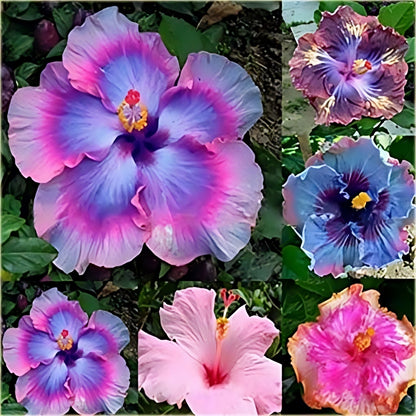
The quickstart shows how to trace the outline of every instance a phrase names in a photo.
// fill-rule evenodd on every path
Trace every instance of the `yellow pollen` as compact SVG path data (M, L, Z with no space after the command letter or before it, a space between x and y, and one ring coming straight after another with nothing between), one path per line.
M358 38L359 36L360 38L362 34L366 29L367 24L366 23L362 24L354 24L353 22L350 22L346 23L345 27L350 34Z
M146 127L148 123L147 124L148 113L147 108L143 104L139 103L133 105L129 105L124 99L117 110L118 116L125 129L130 133L135 129L139 131Z
M374 335L375 334L375 330L373 328L369 327L365 333L358 333L355 337L353 341L354 344L360 352L361 352L367 349L371 344L371 339Z
M367 202L368 202L372 201L371 197L365 192L360 192L357 196L353 198L351 202L354 209L359 210L365 208Z
M73 340L70 336L64 337L61 334L57 340L57 343L60 349L64 351L66 350L70 350L72 348L73 344Z
M216 331L216 336L218 340L223 340L227 334L229 327L229 320L225 317L221 317L216 320L217 324Z

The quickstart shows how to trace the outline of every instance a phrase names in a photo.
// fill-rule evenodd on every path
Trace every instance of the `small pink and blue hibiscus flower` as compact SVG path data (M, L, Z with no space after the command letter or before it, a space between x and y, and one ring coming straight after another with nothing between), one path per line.
M144 242L160 258L173 265L182 265L203 254L212 254L224 261L230 260L247 244L260 207L263 178L259 167L254 161L254 153L240 139L262 114L261 96L258 89L244 69L221 56L204 52L190 54L180 73L177 58L170 55L157 33L139 33L137 25L118 13L116 7L109 7L87 18L84 24L70 32L62 62L49 63L41 75L40 86L20 88L13 97L8 117L10 125L10 147L20 171L40 183L34 204L34 222L38 235L52 244L60 252L54 263L67 273L75 269L82 274L90 263L111 268L129 262L140 253Z
M377 118L382 116L389 119L403 109L405 77L408 68L404 59L408 46L405 38L390 28L382 26L375 16L360 16L348 6L341 6L334 13L324 12L318 29L315 33L302 36L299 41L293 57L289 62L292 81L295 88L302 91L316 111L316 123L321 124L338 123L347 124L364 116Z
M18 327L6 330L3 339L3 357L8 369L19 376L15 388L17 401L27 409L30 414L52 414L57 415L66 413L71 407L80 414L94 414L98 412L115 413L122 407L129 384L129 371L124 360L120 355L120 351L129 343L129 333L127 328L119 318L108 312L100 310L93 312L89 320L77 301L68 301L66 297L55 288L46 291L33 301L33 305L29 316L24 316L20 319Z
M369 138L361 138L356 141L345 136L326 152L312 156L306 163L306 169L298 175L290 175L283 188L284 203L283 212L286 222L293 226L302 239L301 247L311 259L311 268L320 276L332 273L335 277L344 272L344 267L360 268L364 266L379 268L400 259L408 250L406 226L412 224L414 217L414 209L412 203L415 193L414 179L409 172L411 165L406 161L399 162L380 149Z

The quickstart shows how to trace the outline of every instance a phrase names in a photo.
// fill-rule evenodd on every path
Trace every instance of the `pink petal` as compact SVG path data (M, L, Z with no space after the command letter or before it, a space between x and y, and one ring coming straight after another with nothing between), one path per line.
M84 356L92 352L102 355L112 353L117 353L126 347L129 342L129 332L127 328L120 318L106 311L99 310L93 312L89 321L88 326L81 334L78 343L78 349L82 351Z
M186 401L191 410L196 416L205 415L258 415L255 404L253 399L249 397L243 397L240 393L229 386L222 386L221 386L197 391L197 390L188 395Z
M30 312L30 317L32 320L34 328L50 334L56 340L63 330L67 330L69 334L76 343L80 330L87 324L88 318L87 314L83 311L77 301L68 301L67 296L64 295L55 288L51 288L43 293L33 301L32 308Z
M152 217L152 233L147 245L157 256L171 264L182 265L203 254L212 254L222 261L230 261L248 242L251 235L251 229L255 224L257 213L260 207L262 182L261 171L254 161L254 155L247 145L239 141L225 142L219 140L202 145L188 137L154 152L154 162L142 169L143 182L147 185L143 191L143 198Z
M19 89L14 95L8 112L10 148L15 158L17 166L25 177L30 176L34 180L42 183L47 182L62 172L65 166L72 167L77 165L85 156L95 159L102 159L108 152L111 145L119 134L123 132L117 115L106 110L99 99L76 90L69 84L67 72L59 61L47 65L42 73L39 87L27 87Z
M49 365L40 364L37 368L31 370L22 376L18 378L15 388L16 400L27 409L29 414L48 415L56 415L65 414L70 408L70 395L66 383L68 370L64 362L61 357L57 356Z
M232 369L230 375L229 384L244 397L248 397L254 400L258 414L270 414L274 412L280 412L282 407L282 365L262 356L254 354L245 354L243 355L238 355L238 360Z
M134 89L140 93L143 104L147 107L149 114L154 115L158 107L159 99L163 92L173 85L179 73L179 67L177 58L170 55L157 33L138 33L138 25L130 21L123 15L118 12L116 7L109 7L87 18L84 24L73 29L68 37L68 43L63 55L63 64L68 71L71 83L76 89L102 98L105 106L110 110L115 111L123 100L130 89Z
M220 55L203 52L189 54L178 81L178 86L183 86L191 89L197 92L204 91L213 97L217 96L216 100L223 108L224 116L232 120L236 120L236 132L235 136L242 138L249 128L251 128L262 114L261 96L259 91L248 74L242 67L235 63Z
M50 363L55 356L60 350L55 340L51 338L49 334L44 332L39 331L33 328L32 321L29 316L24 316L20 319L18 328L8 328L4 334L3 341L3 357L7 367L12 372L19 376L28 372L31 368L35 368L41 363L46 364Z
M321 314L316 323L301 324L294 336L289 340L288 348L298 379L304 385L304 400L312 408L332 407L338 413L365 414L388 414L396 412L400 401L413 381L415 368L414 359L415 349L414 329L405 317L399 322L395 315L378 305L378 292L372 290L362 293L362 285L355 284L341 292L319 306ZM371 340L364 349L356 349L356 337L372 328Z
M180 346L175 342L160 340L142 331L139 331L138 370L138 382L139 390L143 388L147 397L158 402L166 401L170 404L176 404L180 407L183 401L189 393L204 386L204 382L205 372L202 365L196 361Z
M48 183L40 186L35 198L34 209L35 227L39 236L51 243L60 252L54 263L67 273L75 269L82 275L89 263L106 267L114 267L128 262L139 254L147 234L145 227L146 220L131 203L138 189L137 167L127 146L123 141L117 141L112 147L108 156L101 162L85 160L73 169L67 169L60 175Z
M248 353L263 356L279 333L272 321L267 318L261 318L257 316L249 316L246 311L245 306L241 306L229 319L229 329L222 343L222 351L221 366L227 372L231 370L240 357Z
M72 401L72 406L74 410L81 414L93 414L99 412L104 412L108 414L115 414L123 405L129 385L130 374L124 359L118 354L106 355L105 359L93 353L75 360L74 365L69 368L69 387L73 396Z
M174 300L172 305L165 304L160 310L160 319L162 327L171 340L175 340L178 346L191 357L203 364L210 366L214 363L216 350L216 319L214 315L215 291L193 287L175 292Z

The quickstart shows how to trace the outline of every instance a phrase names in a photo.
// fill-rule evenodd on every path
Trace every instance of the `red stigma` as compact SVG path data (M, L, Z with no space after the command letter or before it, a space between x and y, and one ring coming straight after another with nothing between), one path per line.
M221 289L220 294L226 308L228 308L232 303L240 298L240 296L236 294L234 294L230 289L227 293L227 291L224 287L224 289ZM227 294L228 292L228 296L227 298Z
M373 69L372 68L372 66L371 62L370 62L367 60L366 60L364 65L366 69L367 68L369 70Z
M127 94L125 98L125 101L128 105L133 106L139 102L140 100L140 94L138 91L131 89L130 89Z
M69 332L65 329L63 330L62 330L61 334L63 338L66 338L68 336Z

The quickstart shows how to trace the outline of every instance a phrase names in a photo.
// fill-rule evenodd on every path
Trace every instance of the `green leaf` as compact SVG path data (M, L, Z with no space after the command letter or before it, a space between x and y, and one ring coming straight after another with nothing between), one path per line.
M52 281L71 281L73 280L71 276L66 274L59 270L53 270L50 274L49 272L49 277L50 277Z
M363 118L357 122L357 128L359 133L364 136L366 135L370 135L372 132L375 125L381 121L378 119L363 117L365 118Z
M408 38L407 40L409 47L409 48L405 56L405 60L407 63L411 63L415 62L415 37L410 37L412 38Z
M46 57L46 58L59 57L61 56L65 48L67 43L67 39L62 39L64 40L59 41L49 52Z
M37 5L34 3L30 3L28 7L23 10L13 14L15 14L16 15L12 17L15 17L17 19L27 21L32 21L37 20L42 18L44 16L40 12Z
M3 414L12 415L23 415L27 414L27 410L24 407L17 403L2 403L1 408L1 410Z
M41 66L30 62L25 62L17 68L15 74L20 77L26 80L37 71L40 67Z
M24 13L29 7L30 6L30 2L18 1L16 2L11 2L6 5L8 6L6 9L4 13L10 17L16 18L20 15Z
M399 2L380 8L378 19L383 25L392 27L399 33L403 35L406 31L408 29L413 25L414 21L415 8L413 2Z
M9 385L3 381L2 380L1 389L1 403L3 403L8 399L12 396L11 395L9 392Z
M173 55L177 56L181 66L184 64L189 53L203 51L216 52L216 46L201 32L197 30L191 25L183 20L168 16L162 14L162 19L158 30L166 47Z
M93 296L87 293L83 292L81 292L78 298L78 302L79 302L81 307L89 316L95 311L100 309L100 304L98 300Z
M269 251L270 252L263 252L254 254L251 250L246 250L237 260L233 266L232 273L229 273L235 278L239 278L244 281L266 281L271 277L276 267L280 262L280 257L277 253Z
M7 33L4 44L5 48L6 53L5 53L7 61L15 61L19 59L33 48L34 38L28 35L25 35L15 31L11 31Z
M314 21L317 24L318 26L322 18L322 12L319 10L315 10L314 13L314 17L313 15Z
M289 245L291 245L300 246L301 242L301 241L300 237L299 237L291 226L285 226L282 231L281 244L282 247Z
M202 33L210 40L213 45L216 45L220 42L224 35L225 30L223 25L221 23L217 24L214 24Z
M259 213L259 220L255 230L266 238L280 238L283 223L282 218L282 196L280 191L282 183L281 165L276 156L252 140L251 145L256 156L256 161L261 167L264 178L264 183L262 207Z
M162 260L160 268L159 275L158 277L160 278L166 275L166 274L170 269L171 267L172 266L167 263L163 261Z
M323 300L322 297L314 293L303 290L290 281L284 282L283 293L284 294L281 312L282 312L281 337L283 350L286 351L288 338L292 336L300 324L305 322L314 321L319 313L318 304Z
M406 103L405 106L401 112L394 116L391 120L392 121L398 125L404 128L408 129L415 126L414 112L414 108L410 103Z
M51 11L55 22L56 28L60 36L64 38L67 36L73 25L74 14L75 12L74 8L69 4L65 4L64 6L59 8L55 8Z
M19 229L18 234L19 238L37 237L36 231L35 231L34 227L26 224L25 224Z
M20 215L21 208L21 204L13 195L7 194L2 199L2 204L1 208L3 213L7 213L18 216Z
M281 279L307 279L309 276L309 271L308 267L310 263L310 259L306 255L300 248L292 245L288 245L282 248L282 270Z
M3 244L10 236L13 231L17 231L18 230L22 227L25 222L25 220L21 218L14 215L6 214L1 216L1 243Z
M4 245L2 249L2 267L6 270L13 273L22 273L34 271L49 264L57 255L57 250L44 240L37 238L21 238L11 237Z
M413 399L408 395L406 395L401 401L398 409L397 414L404 415L414 415L415 413L415 404L414 399Z
M309 275L308 279L302 280L296 280L295 283L300 287L310 292L320 295L323 299L330 298L333 294L338 292L342 290L350 284L349 280L343 279L335 279L331 277L318 277L314 275Z
M319 10L324 11L334 12L339 6L343 6L344 5L349 6L357 13L364 16L368 16L365 7L360 4L356 2L350 1L320 1L319 4Z
M7 315L13 310L16 305L16 303L6 299L2 299L2 303L1 305L2 309L2 313L3 315Z
M405 136L397 138L393 142L390 147L389 152L391 156L401 161L403 160L407 160L414 166L415 162L414 157L415 147L414 136Z
M124 289L130 289L134 290L138 288L138 278L133 271L126 269L121 268L114 271L112 276L114 285Z

